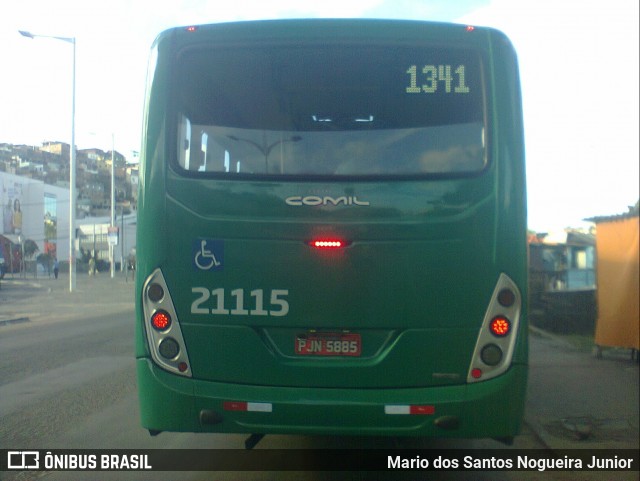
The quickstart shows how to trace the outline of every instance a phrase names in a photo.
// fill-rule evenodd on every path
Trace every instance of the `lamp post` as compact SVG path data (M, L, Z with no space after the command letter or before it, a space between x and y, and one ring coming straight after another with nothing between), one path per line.
M24 240L21 233L18 236L18 242L20 246L20 278L25 277L26 279L26 274L24 271L25 264L24 259Z
M113 132L112 135L111 166L111 201L110 224L112 230L115 226L115 135ZM111 278L114 278L115 271L114 260L114 243L110 241L109 242L110 273Z
M76 200L76 163L75 140L75 93L76 71L76 41L75 37L63 37L42 35L38 35L25 31L18 31L22 36L33 39L36 38L50 38L63 41L72 44L73 48L72 67L72 94L71 119L70 164L69 162L70 175L69 226L69 291L74 292L76 285L76 263L75 240Z

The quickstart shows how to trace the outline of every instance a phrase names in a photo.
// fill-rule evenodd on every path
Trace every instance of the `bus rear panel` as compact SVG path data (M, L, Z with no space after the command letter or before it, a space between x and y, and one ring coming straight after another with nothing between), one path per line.
M162 33L153 45L147 89L138 217L136 350L142 425L151 431L164 431L487 437L512 437L518 432L523 411L527 370L526 275L524 150L517 64L510 42L497 30L421 22L361 20L290 20L222 24L174 29Z

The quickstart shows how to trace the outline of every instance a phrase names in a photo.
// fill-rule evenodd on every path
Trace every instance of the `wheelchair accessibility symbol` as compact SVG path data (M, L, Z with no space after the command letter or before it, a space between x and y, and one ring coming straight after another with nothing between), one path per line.
M224 255L224 243L222 240L206 239L198 239L194 241L193 248L193 264L196 269L207 271L217 271L223 269Z

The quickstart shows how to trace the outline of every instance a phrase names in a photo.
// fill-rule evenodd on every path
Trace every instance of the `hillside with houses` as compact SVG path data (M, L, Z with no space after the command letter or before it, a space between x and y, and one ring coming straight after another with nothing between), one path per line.
M118 211L126 214L135 211L137 199L138 169L137 163L129 162L121 153L92 148L76 151L76 182L78 195L77 204L78 217L108 215L110 207L110 194L112 157L115 162L115 195ZM47 184L63 188L69 188L69 144L61 142L43 142L41 146L19 145L0 143L0 172L41 181Z

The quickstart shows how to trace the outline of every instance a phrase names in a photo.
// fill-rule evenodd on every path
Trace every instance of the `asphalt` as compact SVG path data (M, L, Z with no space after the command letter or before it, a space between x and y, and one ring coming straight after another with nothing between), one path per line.
M17 324L51 322L62 322L81 318L90 310L106 314L121 312L132 309L134 304L134 283L130 274L126 278L124 273L117 272L113 279L108 272L90 276L85 273L77 273L75 289L70 293L68 275L61 274L58 279L41 275L37 278L31 276L24 278L7 274L0 282L0 329Z
M639 425L640 421L639 402L640 393L639 380L639 367L637 354L627 349L601 348L601 357L596 356L596 346L574 346L571 336L559 336L531 327L530 332L529 376L525 422L545 445L552 449L640 449Z
M575 347L567 336L559 336L531 327L529 385L524 423L543 445L551 449L639 449L639 367L636 352L634 360L630 350L609 348L603 350L601 359L595 356L595 348L589 346ZM88 312L97 311L103 314L114 314L132 310L134 301L134 282L118 271L112 279L109 273L101 273L96 276L77 274L75 291L70 292L68 277L63 274L57 280L52 277L24 278L6 276L0 283L0 337L4 330L19 329L42 323L63 322L81 318Z

